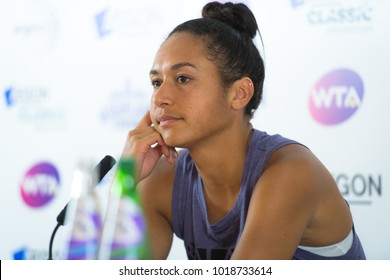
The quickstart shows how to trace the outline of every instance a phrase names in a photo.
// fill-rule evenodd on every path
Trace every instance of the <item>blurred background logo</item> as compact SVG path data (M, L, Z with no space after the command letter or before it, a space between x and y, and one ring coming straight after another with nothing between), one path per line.
M57 194L60 188L60 178L59 173L56 167L52 164L48 162L41 162L34 165L26 172L24 177L21 183L20 190L22 198L26 205L35 208L39 208L44 206L48 204Z
M343 122L349 119L360 107L363 99L364 87L361 77L354 71L347 69L337 69L326 74L316 83L309 96L309 109L312 116L319 123L326 125L335 125Z

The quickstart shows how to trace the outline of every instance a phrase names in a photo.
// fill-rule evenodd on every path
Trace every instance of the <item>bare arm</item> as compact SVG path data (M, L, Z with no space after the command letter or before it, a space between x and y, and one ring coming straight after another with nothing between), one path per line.
M136 127L129 132L122 155L124 157L130 157L136 160L138 172L138 190L146 219L148 235L152 253L153 259L164 259L168 256L172 242L173 237L173 233L171 225L171 212L172 190L173 176L177 154L174 148L167 146L159 133L153 127L149 112L147 112Z
M153 259L166 259L170 251L173 238L173 232L171 220L172 190L174 165L167 164L164 159L161 159L152 174L142 181L139 185L138 192L139 192L144 212L146 219L149 238Z
M350 228L350 216L346 211L344 202L326 169L322 165L309 151L304 148L292 145L275 153L256 186L251 200L246 222L243 232L232 257L234 259L291 259L298 245L304 243L315 246L324 246L340 241Z

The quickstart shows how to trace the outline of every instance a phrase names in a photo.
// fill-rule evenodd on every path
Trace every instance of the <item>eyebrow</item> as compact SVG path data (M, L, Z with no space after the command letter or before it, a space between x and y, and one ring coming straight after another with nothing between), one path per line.
M175 64L170 67L171 70L177 70L183 67L191 67L197 69L197 68L194 64L187 62L183 62ZM154 75L160 73L155 69L151 69L149 73L150 75Z

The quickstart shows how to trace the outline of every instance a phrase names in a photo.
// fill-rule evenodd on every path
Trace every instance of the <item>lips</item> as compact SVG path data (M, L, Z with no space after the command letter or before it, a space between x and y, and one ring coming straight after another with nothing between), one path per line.
M158 115L156 118L157 123L162 127L165 127L181 119L181 118L175 116L167 115Z

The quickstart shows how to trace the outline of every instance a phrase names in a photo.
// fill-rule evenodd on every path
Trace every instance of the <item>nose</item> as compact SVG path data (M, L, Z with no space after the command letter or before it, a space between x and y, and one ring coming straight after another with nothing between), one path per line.
M152 96L152 102L155 106L160 107L165 107L172 104L173 102L172 94L172 90L167 82L162 82L160 86L157 88L155 90Z

